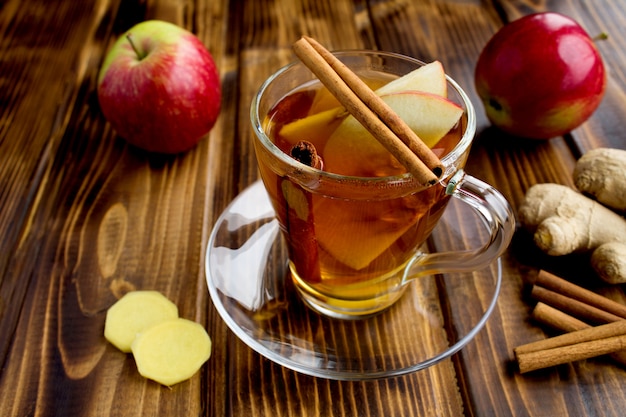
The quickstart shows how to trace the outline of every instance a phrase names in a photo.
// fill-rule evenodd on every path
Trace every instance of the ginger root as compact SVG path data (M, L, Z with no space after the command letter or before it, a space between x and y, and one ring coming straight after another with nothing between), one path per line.
M626 219L601 204L566 186L555 184L536 184L529 189L524 200L518 209L519 222L534 235L534 241L537 246L549 255L564 255L572 253L592 252L592 265L601 278L610 283L626 283L626 223Z
M594 269L602 279L611 284L620 284L626 282L626 245L620 242L610 242L599 246L592 254L591 259L591 264Z
M598 148L587 152L577 161L573 175L576 188L582 192L591 196L601 203L615 210L622 212L626 212L626 150L607 148Z

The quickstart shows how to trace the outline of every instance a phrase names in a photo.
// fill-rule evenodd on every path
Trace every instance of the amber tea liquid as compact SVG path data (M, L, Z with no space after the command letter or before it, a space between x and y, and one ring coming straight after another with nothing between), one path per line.
M326 299L330 309L338 311L375 311L391 305L401 294L401 272L416 250L429 235L442 214L448 199L444 187L436 185L397 195L388 192L390 185L386 182L369 187L365 193L357 184L352 191L347 180L340 196L318 191L314 183L309 187L301 185L275 167L267 153L257 150L260 171L288 245L290 268L296 286L305 299ZM268 113L263 123L266 134L277 147L288 155L293 145L293 137L290 142L280 135L281 128L286 124L339 105L328 91L316 81L291 92L278 101ZM461 138L464 130L463 121L432 148L440 158L454 148ZM332 125L327 128L317 128L302 139L313 142L323 162L325 157L324 145L333 129ZM377 176L394 176L407 171L396 162L376 172ZM374 89L390 80L380 75L363 79ZM365 171L356 175L368 177L373 174ZM349 152L341 158L350 158Z

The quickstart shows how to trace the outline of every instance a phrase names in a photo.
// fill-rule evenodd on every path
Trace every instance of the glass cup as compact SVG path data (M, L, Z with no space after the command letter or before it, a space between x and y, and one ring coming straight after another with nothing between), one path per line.
M269 195L288 248L290 274L296 289L306 303L316 311L332 317L347 319L365 318L385 310L401 297L411 280L431 274L472 271L486 267L499 257L510 243L515 227L513 211L504 197L493 187L463 172L476 129L475 111L468 97L455 81L448 77L448 98L463 107L464 113L457 136L441 158L445 171L438 184L423 187L409 174L380 177L360 177L340 175L314 168L299 162L281 150L270 137L268 123L269 117L281 119L280 111L294 111L293 105L277 106L280 101L295 90L314 85L318 80L301 62L294 62L279 70L263 84L252 102L251 119L256 135L254 144L261 177ZM473 209L481 218L489 236L488 242L480 248L438 253L426 253L419 249L433 230L451 197L457 198ZM425 64L421 61L397 54L377 51L345 51L334 54L360 76L370 79L399 77Z

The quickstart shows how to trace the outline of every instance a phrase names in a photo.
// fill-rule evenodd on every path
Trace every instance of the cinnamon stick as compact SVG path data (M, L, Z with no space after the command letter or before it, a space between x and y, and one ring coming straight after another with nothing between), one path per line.
M318 169L323 170L323 162L317 151L315 147L311 142L307 141L300 141L290 149L290 156L296 160L308 166Z
M555 329L565 332L571 332L591 327L590 325L555 308L542 302L538 302L531 313L532 318L537 321L545 324Z
M435 184L443 172L443 166L437 157L397 115L396 113L361 80L320 44L308 37L303 37L294 44L293 48L295 53L306 66L311 70L346 109L422 184L427 185Z
M571 332L592 327L590 325L546 304L539 302L534 308L532 312L533 319L539 322L547 325L557 330L564 332ZM610 355L613 360L622 364L622 365L626 365L626 350L615 352Z
M278 198L281 202L280 207L284 209L285 225L289 242L289 259L296 264L300 275L309 282L321 282L321 276L318 245L314 224L314 217L311 193L306 190L286 176L278 178ZM300 162L317 169L323 169L323 162L317 153L314 145L307 141L300 141L290 149L290 156Z
M626 319L596 327L592 327L520 346L513 350L521 373L525 373L535 370L615 352L626 349Z
M309 37L304 37L311 45L330 65L363 102L378 115L384 115L383 122L407 145L409 149L421 159L433 172L438 178L443 174L443 166L440 160L435 154L401 118L371 89L352 71L342 62L315 40Z
M557 308L570 314L578 318L595 323L608 323L621 320L621 317L575 299L542 287L538 285L534 285L531 292L531 296L535 299Z
M626 365L626 320L620 315L626 313L626 307L621 304L569 282L545 271L540 271L532 290L532 296L539 301L534 309L532 314L534 318L555 328L570 333L517 347L514 351L521 373L551 366L611 353L611 358ZM610 323L591 328L585 321ZM568 313L585 320L583 321L571 316Z
M569 297L624 319L626 319L626 305L619 303L576 285L547 271L542 270L538 273L535 284Z

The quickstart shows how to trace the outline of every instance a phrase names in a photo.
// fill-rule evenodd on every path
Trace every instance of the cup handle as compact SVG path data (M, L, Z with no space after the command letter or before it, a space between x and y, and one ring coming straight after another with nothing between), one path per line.
M505 251L512 239L515 229L515 215L510 205L501 193L488 184L459 170L452 177L446 187L446 193L458 199L467 204L478 214L489 233L489 240L483 247L473 250L443 252L439 253L419 253L411 260L404 273L403 280L405 282L421 277L440 273L463 272L479 270L487 267Z

